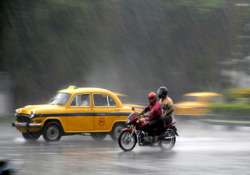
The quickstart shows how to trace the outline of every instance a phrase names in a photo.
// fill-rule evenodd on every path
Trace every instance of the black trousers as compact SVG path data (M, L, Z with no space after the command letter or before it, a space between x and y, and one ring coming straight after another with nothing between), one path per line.
M143 127L143 131L150 133L152 133L152 132L161 130L162 127L163 129L163 122L161 118L157 119L156 119L150 122L150 123Z
M162 118L163 122L164 125L168 125L172 123L173 119L172 116L165 116Z

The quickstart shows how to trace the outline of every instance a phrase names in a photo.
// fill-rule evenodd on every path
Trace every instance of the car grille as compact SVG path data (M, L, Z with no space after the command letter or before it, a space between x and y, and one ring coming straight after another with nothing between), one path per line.
M32 120L28 117L30 116L21 115L17 115L16 117L16 121L19 122L29 122Z

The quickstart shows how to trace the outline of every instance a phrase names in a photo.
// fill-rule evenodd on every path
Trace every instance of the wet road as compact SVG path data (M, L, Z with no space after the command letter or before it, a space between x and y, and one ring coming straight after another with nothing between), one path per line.
M195 175L218 174L222 175L235 174L249 174L250 168L250 128L242 127L232 130L228 130L224 127L207 125L196 121L190 121L186 122L179 122L178 126L180 135L177 139L177 143L173 150L169 152L163 151L157 147L137 147L133 152L123 153L108 136L102 143L94 141L89 136L71 136L63 137L61 141L54 143L47 143L41 138L36 142L28 142L24 141L19 133L6 122L0 122L0 159L9 159L21 175L38 174L68 175L69 174L108 174L142 174Z

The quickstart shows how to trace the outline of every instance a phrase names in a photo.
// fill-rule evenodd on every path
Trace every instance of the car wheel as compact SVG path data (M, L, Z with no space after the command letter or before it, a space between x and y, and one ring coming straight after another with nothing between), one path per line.
M91 137L95 140L97 141L101 141L105 139L103 138L105 138L107 134L105 133L91 133Z
M115 125L112 130L111 136L114 141L118 141L117 140L119 137L122 131L122 130L125 126L125 124L119 123L120 124L115 124Z
M50 122L46 123L46 124L43 130L43 136L46 142L47 141L49 142L54 141L59 141L62 135L62 129L59 123L57 122Z
M39 132L32 133L26 132L27 133L22 133L23 138L26 140L32 140L32 141L36 140L40 137L41 133Z

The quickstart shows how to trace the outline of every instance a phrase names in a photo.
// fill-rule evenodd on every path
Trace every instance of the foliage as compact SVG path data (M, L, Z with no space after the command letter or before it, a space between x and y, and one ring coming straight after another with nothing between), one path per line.
M213 111L211 112L218 113L226 114L235 115L233 114L238 115L240 114L245 115L250 115L250 103L215 103L210 105L210 109Z
M201 13L208 13L214 10L214 9L218 9L223 8L223 7L225 4L225 0L176 0L172 1L168 1L165 3L175 4L179 6L185 6L185 7L194 9L200 12Z
M250 94L250 88L231 88L233 89L229 89L224 92L225 102L223 103L214 103L210 105L210 109L215 113L228 114L235 114L250 115L250 100L249 102Z
M234 99L241 98L245 98L249 99L250 97L250 88L233 88L235 89L230 89L226 91L227 96Z
M181 0L177 0L178 3L181 4L194 7L201 8L219 8L223 7L224 3L224 0L208 0L210 1L206 0L184 0L186 1Z
M170 1L162 0L107 0L103 1L97 0L51 0L35 1L3 0L5 11L1 11L5 17L0 23L5 24L1 34L0 69L9 72L14 82L15 102L16 106L22 106L28 104L44 102L59 89L70 84L75 84L81 86L98 86L126 93L136 99L145 101L145 95L149 91L153 90L162 85L169 86L171 96L178 99L184 92L193 91L219 89L229 85L228 81L221 76L222 65L217 62L225 60L229 57L231 50L231 41L235 35L230 19L232 11L225 9L224 0L174 0Z

